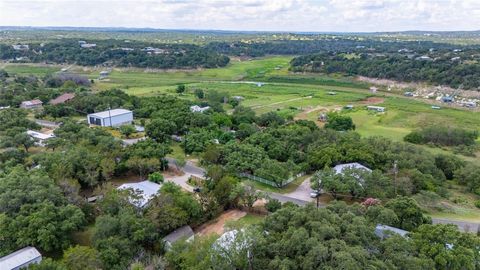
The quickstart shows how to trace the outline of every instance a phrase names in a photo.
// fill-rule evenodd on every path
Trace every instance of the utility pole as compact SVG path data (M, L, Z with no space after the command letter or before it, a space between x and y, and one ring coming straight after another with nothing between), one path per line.
M393 168L394 176L394 186L395 198L397 195L397 183L398 167L398 163L396 159L394 162Z

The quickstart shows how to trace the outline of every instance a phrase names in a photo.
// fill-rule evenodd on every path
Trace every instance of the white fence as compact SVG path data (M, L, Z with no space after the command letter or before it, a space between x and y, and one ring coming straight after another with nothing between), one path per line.
M301 177L305 175L306 174L305 172L301 172L296 175L291 177L286 180L282 181L282 184L269 180L253 175L246 173L239 173L238 176L240 177L247 178L251 180L266 184L274 187L278 187L282 188L292 182L299 177Z

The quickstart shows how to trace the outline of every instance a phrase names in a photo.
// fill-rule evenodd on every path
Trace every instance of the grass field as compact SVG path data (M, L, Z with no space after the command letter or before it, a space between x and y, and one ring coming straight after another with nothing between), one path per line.
M137 69L113 69L106 80L97 80L100 69L71 66L68 71L85 75L95 80L93 87L97 90L120 88L132 95L151 96L162 94L176 95L175 90L177 84L186 84L188 92L179 98L194 100L193 89L197 88L227 92L232 96L244 96L243 106L251 107L259 114L271 111L276 111L283 115L295 116L299 119L316 120L321 112L339 110L347 104L353 104L356 108L346 113L352 117L359 133L363 136L382 136L395 140L402 140L405 135L417 128L428 125L454 126L475 129L480 129L479 113L463 110L445 107L440 110L432 110L430 104L405 97L381 93L373 94L368 91L369 84L338 75L329 76L314 74L294 74L287 71L291 57L276 56L243 61L233 58L228 66L223 68L191 70L171 70L165 71ZM65 66L14 64L3 64L0 68L5 68L8 72L22 74L33 74L39 76L58 71ZM387 108L387 112L383 114L368 113L364 107L369 103L364 101L371 96L383 101L375 104ZM255 82L265 82L260 88ZM445 151L440 149L428 148L432 151ZM328 95L334 91L337 95ZM229 105L225 109L232 109ZM469 160L479 160L474 158Z

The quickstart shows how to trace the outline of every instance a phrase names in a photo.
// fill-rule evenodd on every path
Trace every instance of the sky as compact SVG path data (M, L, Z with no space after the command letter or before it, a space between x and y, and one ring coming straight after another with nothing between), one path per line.
M443 31L466 30L480 30L480 0L148 0L33 0L0 0L0 26L63 26L86 27L117 27L175 29L282 31L307 32L370 32L416 30Z

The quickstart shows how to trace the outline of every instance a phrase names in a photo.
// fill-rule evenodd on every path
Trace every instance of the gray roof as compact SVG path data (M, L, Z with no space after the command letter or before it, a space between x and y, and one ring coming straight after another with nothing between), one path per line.
M165 241L173 244L174 243L179 240L183 238L185 238L187 239L195 235L194 234L194 233L190 226L186 225L177 229L162 239Z
M339 174L343 173L344 170L348 168L353 169L360 169L364 170L368 172L371 172L371 169L368 168L359 163L356 162L354 163L340 164L334 167L336 174Z
M16 267L21 266L39 257L41 257L41 255L37 249L33 247L26 247L22 249L21 249L1 258L0 259L0 268L3 270L15 269Z
M375 229L375 234L379 237L383 239L388 237L390 235L397 234L403 237L407 237L405 236L410 232L397 228L386 225L378 224L377 225Z
M129 113L132 113L132 111L124 109L112 109L114 110L110 110L99 112L93 113L88 115L88 116L92 116L100 118L105 118L112 117Z
M123 184L116 189L121 190L132 190L135 192L139 192L141 196L136 200L131 200L131 203L137 206L138 207L142 207L146 206L149 201L157 194L161 187L161 185L146 180L146 181L139 182L135 183L127 183Z

